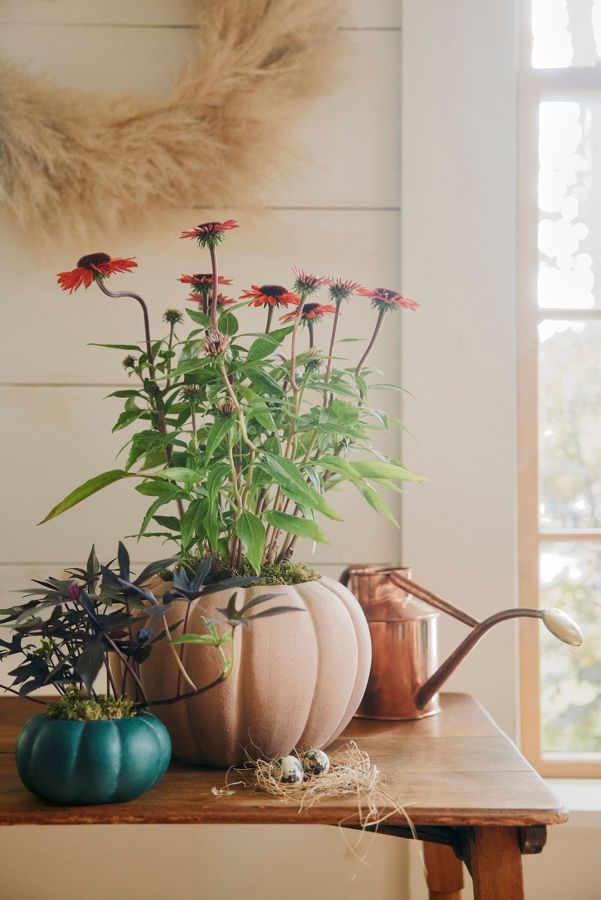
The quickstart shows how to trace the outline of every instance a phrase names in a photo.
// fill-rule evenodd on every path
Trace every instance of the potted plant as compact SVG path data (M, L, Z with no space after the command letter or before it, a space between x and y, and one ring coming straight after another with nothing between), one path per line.
M140 677L140 668L161 642L169 644L177 660L177 653L170 641L173 629L166 621L167 606L145 587L147 580L176 562L170 558L147 565L136 578L130 572L129 554L121 542L115 566L100 567L93 547L85 567L66 572L63 579L50 577L25 592L24 602L2 612L2 624L14 630L10 640L0 640L0 659L19 659L11 672L12 684L3 688L44 705L45 701L31 695L37 688L52 687L58 692L58 699L47 704L45 712L29 720L18 736L16 750L17 771L26 787L41 798L63 804L90 804L127 801L141 795L163 776L171 756L171 741L163 722L149 711L152 706L172 705L182 699L180 693L154 700L147 696ZM218 649L231 642L235 629L260 615L261 604L274 596L263 593L250 607L237 609L233 598L230 610L205 623L209 630L203 644ZM199 696L226 680L232 670L227 657L218 676L209 683L183 692L183 697ZM206 560L192 576L196 597L213 589L203 581L211 566ZM270 605L272 615L284 610ZM174 578L184 577L176 567ZM139 626L142 615L146 624Z
M232 281L217 272L217 247L238 223L232 220L204 223L181 234L195 240L210 260L209 271L179 277L189 288L191 331L182 335L183 314L175 308L164 312L165 336L152 338L146 302L136 292L108 290L107 281L114 273L129 272L137 265L133 258L112 258L103 252L82 257L74 270L58 275L60 287L71 292L94 285L110 298L131 298L140 305L145 329L144 346L130 345L123 363L133 383L113 394L125 402L114 429L136 426L122 467L101 473L73 491L47 514L45 522L118 480L128 479L150 502L137 536L154 535L169 543L181 567L173 582L155 579L150 586L157 599L168 598L166 620L173 633L140 668L140 679L149 697L161 698L218 678L220 661L214 654L193 653L195 644L204 645L210 637L207 624L219 608L235 614L231 592L225 588L200 603L192 573L206 558L211 560L206 578L216 583L229 578L251 578L258 583L238 584L243 604L253 604L265 584L287 605L305 611L305 616L271 618L271 609L262 610L263 628L238 631L230 649L239 660L227 682L213 692L187 698L178 708L164 706L156 711L169 727L176 754L184 761L228 765L238 762L252 747L271 757L294 747L323 747L337 736L356 711L368 677L371 651L367 626L358 603L345 587L292 560L298 537L325 542L321 518L339 519L328 498L341 483L349 481L374 509L395 521L378 488L397 490L399 482L419 479L397 461L382 454L372 445L372 432L398 425L368 403L369 358L387 315L400 308L414 309L418 304L389 289L368 290L349 280L320 277L297 269L291 289L275 284L254 284L240 294L240 304L222 293ZM339 358L338 327L343 306L354 295L370 300L376 314L372 334L363 353L353 365ZM247 305L263 317L260 330L241 334L236 310ZM315 348L315 329L331 321L327 354ZM327 302L321 302L319 292L327 291ZM177 662L172 650L179 640Z

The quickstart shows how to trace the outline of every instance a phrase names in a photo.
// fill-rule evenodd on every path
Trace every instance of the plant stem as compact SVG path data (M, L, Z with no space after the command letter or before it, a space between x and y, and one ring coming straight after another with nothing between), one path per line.
M342 300L338 299L336 302L336 310L333 322L328 353L328 359L326 369L324 376L324 382L327 383L330 377L333 365L333 354L335 346L337 330ZM328 406L331 402L334 395L326 391L324 394L324 406Z
M170 355L172 349L174 333L175 323L171 322L170 327L168 341L168 349ZM172 365L171 362L171 356L169 355L167 366L167 372L169 376L170 376ZM170 387L171 381L170 377L169 377L166 383L166 390Z
M301 301L298 305L291 338L291 351L290 370L289 381L294 391L296 392L297 388L295 377L296 359L297 334L302 312L303 306L304 305L302 295L301 297Z
M154 360L152 350L149 316L148 309L146 303L141 296L135 293L126 291L114 292L106 288L102 279L97 279L96 284L105 295L113 299L128 298L134 299L140 304L143 314L146 347L149 364L149 370L153 381L155 377Z
M270 331L275 307L269 303L268 307L267 318L265 332L267 335Z
M355 370L355 378L358 379L362 369L376 342L380 332L387 310L384 306L379 311L375 328L369 343ZM364 399L363 391L361 391L361 398Z
M308 319L307 322L309 337L309 347L311 350L314 346L314 324L313 320Z
M175 645L171 643L168 623L165 615L163 615L162 619L166 635L166 639L168 643L178 669L182 676L193 689L197 689L194 682L188 674L186 669L179 655Z
M235 655L233 637L232 635L232 651L229 661L221 647L220 648L221 654L224 661L222 672L218 677L208 684L204 686L182 694L178 694L173 697L161 700L151 700L136 704L136 708L146 708L154 706L168 705L172 705L182 700L189 699L200 695L212 689L229 678L233 671L234 667L234 659Z
M220 371L229 395L238 417L242 439L243 439L251 451L256 451L257 448L248 436L244 414L237 398L224 365L222 361L220 367Z
M156 376L156 372L152 350L152 342L151 338L149 317L147 305L141 296L135 293L126 291L114 292L107 289L102 280L97 278L96 284L105 295L113 299L130 298L136 300L142 308L144 324L146 349L148 360L148 366L151 379L157 388ZM163 411L155 401L151 398L151 402L156 412L159 431L163 434L167 435L167 430ZM172 447L168 444L165 449L168 464L171 466L172 462ZM177 499L176 503L181 520L184 514L183 505L181 499Z
M126 656L122 653L109 635L105 635L105 639L111 648L116 654L124 665L126 670L132 675L140 692L140 693L145 705L148 701L148 699L140 679L134 669L130 664Z
M216 330L217 327L217 307L218 285L218 275L217 264L216 249L213 243L210 243L209 247L211 260L213 281L212 290L211 313L211 327Z

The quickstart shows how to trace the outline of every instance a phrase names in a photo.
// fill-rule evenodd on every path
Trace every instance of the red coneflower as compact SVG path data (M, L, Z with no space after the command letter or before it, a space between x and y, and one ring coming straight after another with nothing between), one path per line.
M191 291L201 293L205 292L210 293L213 286L213 277L212 273L199 273L191 275L181 275L178 280L182 283L191 285ZM225 285L230 285L233 283L232 279L219 275L217 280L218 284Z
M308 273L299 268L293 267L292 270L295 276L294 289L303 299L306 299L317 291L317 289L329 280L323 276L318 276L312 273Z
M67 272L58 273L57 278L59 284L62 289L71 293L83 285L86 289L95 281L101 281L112 274L120 272L125 273L138 266L133 258L111 258L107 253L95 253L86 255L80 258L75 269Z
M403 308L415 310L420 306L417 302L404 297L399 293L389 289L379 288L373 289L361 288L357 294L371 298L373 307L379 311L374 331L366 349L355 369L355 377L359 379L362 369L378 339L386 314L393 309ZM361 399L365 397L363 386L360 385Z
M239 227L235 220L231 219L223 222L209 222L200 224L189 230L182 231L180 237L183 238L196 238L200 247L214 247L224 239L224 233L229 230Z
M314 347L314 326L315 322L320 321L326 314L336 313L336 307L331 305L321 305L317 303L309 303L303 305L302 309L299 316L297 310L281 317L281 321L290 321L298 317L301 322L307 325L309 333L309 347Z
M244 300L251 299L249 306L256 307L278 307L282 306L287 307L290 305L298 306L300 299L295 293L289 291L284 287L280 285L266 284L261 286L253 284L249 290L244 290L239 298Z
M317 303L309 303L303 305L299 318L302 322L319 321L324 315L337 312L335 306L331 305L321 305ZM291 321L297 316L297 311L293 311L281 317L280 321L286 322Z
M374 289L360 288L357 292L359 295L368 297L371 299L373 307L379 310L384 309L392 309L400 307L414 310L420 307L417 302L404 297L399 293L389 289L379 288Z

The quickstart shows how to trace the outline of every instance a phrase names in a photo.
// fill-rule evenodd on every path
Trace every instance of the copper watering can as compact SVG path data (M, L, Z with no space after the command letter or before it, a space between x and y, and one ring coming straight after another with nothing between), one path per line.
M372 665L367 688L356 715L367 718L403 720L425 717L439 712L438 690L482 636L495 625L510 618L529 617L541 619L552 634L565 643L576 646L582 644L583 636L578 624L563 611L554 608L542 609L513 608L504 610L480 621L412 581L410 569L363 565L353 565L343 572L340 581L350 589L361 605L368 621L372 643ZM472 629L467 636L439 667L437 660L437 623L439 612L446 612Z

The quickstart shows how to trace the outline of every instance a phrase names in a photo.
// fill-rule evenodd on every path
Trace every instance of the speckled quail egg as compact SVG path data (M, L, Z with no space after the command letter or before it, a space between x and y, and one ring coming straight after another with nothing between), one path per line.
M326 753L318 749L311 749L302 755L302 764L305 775L310 776L314 776L324 774L328 772L330 768L330 760Z
M274 778L281 783L292 784L303 782L303 767L300 761L296 756L288 755L279 758L272 763L272 773Z

